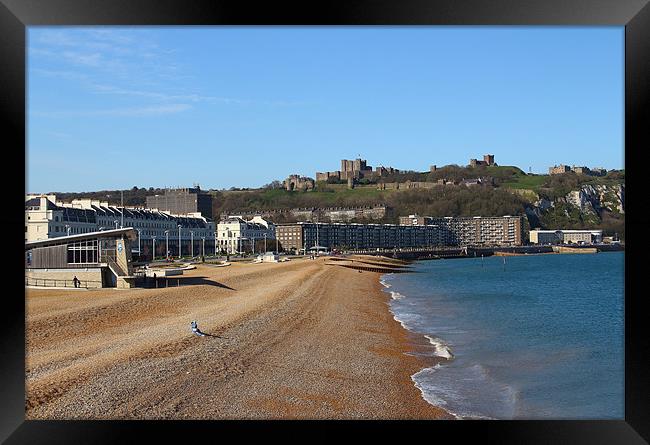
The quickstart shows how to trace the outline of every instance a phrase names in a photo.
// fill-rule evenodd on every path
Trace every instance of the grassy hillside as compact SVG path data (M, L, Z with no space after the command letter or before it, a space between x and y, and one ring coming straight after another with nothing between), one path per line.
M376 222L396 223L399 216L416 213L429 216L496 216L521 214L541 197L554 200L586 184L624 184L625 171L611 171L604 177L583 176L570 173L552 176L529 174L514 166L466 167L451 165L439 168L434 172L415 172L403 173L380 178L382 182L403 181L408 180L434 182L440 179L459 180L490 176L494 178L495 186L461 186L439 185L431 189L379 190L376 183L357 184L351 191L346 184L332 184L318 182L315 190L290 192L278 187L278 183L263 189L233 190L210 190L213 197L213 214L218 218L221 213L275 209L370 206L378 204L386 205L387 213L385 219ZM624 215L614 214L602 215L602 221L592 215L582 215L578 209L560 205L543 214L539 221L544 228L600 228L621 234L624 230ZM113 204L120 204L120 190L106 191L79 193L57 193L59 199L68 200L81 197L109 200ZM129 205L144 205L146 195L164 192L160 189L134 187L124 191L124 204Z
M547 175L516 175L509 180L501 184L502 187L514 189L520 189L536 191L547 181L548 177Z
M391 190L379 190L375 187L360 187L352 190L344 189L330 189L308 192L277 190L235 191L219 192L214 203L217 214L240 211L263 210L283 208L312 207L330 207L369 206L377 204L385 204L389 210L384 222L397 222L398 216L416 213L431 216L495 216L507 214L520 214L524 212L525 199L506 191L489 187L437 186L431 189Z

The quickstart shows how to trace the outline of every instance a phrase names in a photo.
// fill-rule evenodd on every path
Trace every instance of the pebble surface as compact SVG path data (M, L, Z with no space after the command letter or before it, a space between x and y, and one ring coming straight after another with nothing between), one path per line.
M325 265L324 258L272 264L235 264L221 269L202 265L182 276L180 287L122 290L105 289L78 293L61 290L27 290L26 419L451 419L446 412L425 402L409 377L428 364L423 359L430 344L406 332L393 318L388 308L388 296L380 290L379 274ZM194 319L207 337L194 336L189 327Z

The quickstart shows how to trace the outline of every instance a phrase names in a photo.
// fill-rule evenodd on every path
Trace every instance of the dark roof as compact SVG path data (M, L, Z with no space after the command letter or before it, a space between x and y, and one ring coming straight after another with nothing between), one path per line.
M80 222L91 223L96 223L96 215L94 210L78 208L57 206L57 205L46 199L46 209L40 209L43 210L49 210L62 211L62 221ZM25 203L26 211L28 207L40 207L40 198L33 198L26 201Z
M39 197L35 197L25 201L25 206L27 210L27 207L40 207L40 199ZM47 208L54 208L56 207L54 203L53 203L48 199L46 199L46 204ZM46 210L48 209L44 209L42 210Z
M115 229L81 234L66 236L56 237L43 240L34 241L25 243L25 248L27 250L37 247L44 247L52 245L65 244L73 242L91 239L102 238L116 237L120 235L126 235L129 239L133 240L137 239L136 230L132 228L123 228L121 229Z

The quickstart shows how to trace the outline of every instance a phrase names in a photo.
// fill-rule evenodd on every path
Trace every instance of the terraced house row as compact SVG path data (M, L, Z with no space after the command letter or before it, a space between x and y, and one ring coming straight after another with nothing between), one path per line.
M79 235L112 229L127 228L135 228L136 238L132 244L134 252L150 256L155 248L155 256L166 256L168 250L170 255L201 255L204 248L206 252L213 252L216 239L216 227L214 221L204 217L199 212L182 215L176 215L159 210L107 205L109 203L88 199L78 199L68 203L58 202L55 195L44 195L40 196L27 196L25 204L25 242L45 240L58 237Z

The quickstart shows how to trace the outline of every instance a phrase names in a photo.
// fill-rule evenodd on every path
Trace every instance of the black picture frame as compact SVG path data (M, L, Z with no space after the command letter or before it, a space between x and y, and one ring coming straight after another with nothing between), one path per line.
M284 434L295 429L310 435L316 430L362 430L367 438L384 436L387 429L399 428L407 432L421 432L435 440L462 440L469 435L484 443L568 443L575 444L646 443L650 438L650 399L648 366L650 351L642 280L644 269L640 239L650 225L643 211L642 184L643 150L649 148L650 120L650 7L647 0L465 0L417 0L395 1L380 0L288 3L266 2L253 5L242 1L206 0L183 1L179 0L0 0L0 110L6 160L4 166L7 213L1 224L6 238L0 330L0 439L12 444L35 443L105 443L143 441L153 433L166 436L179 432L190 441L202 433L221 441L225 431L246 437L280 428ZM625 274L625 419L616 421L469 421L357 422L335 421L314 422L140 421L25 421L25 319L24 286L18 277L24 273L21 242L16 235L24 223L20 218L21 194L10 175L14 171L25 172L26 128L25 116L26 106L26 27L37 25L186 25L584 25L625 25L625 151L627 188Z

